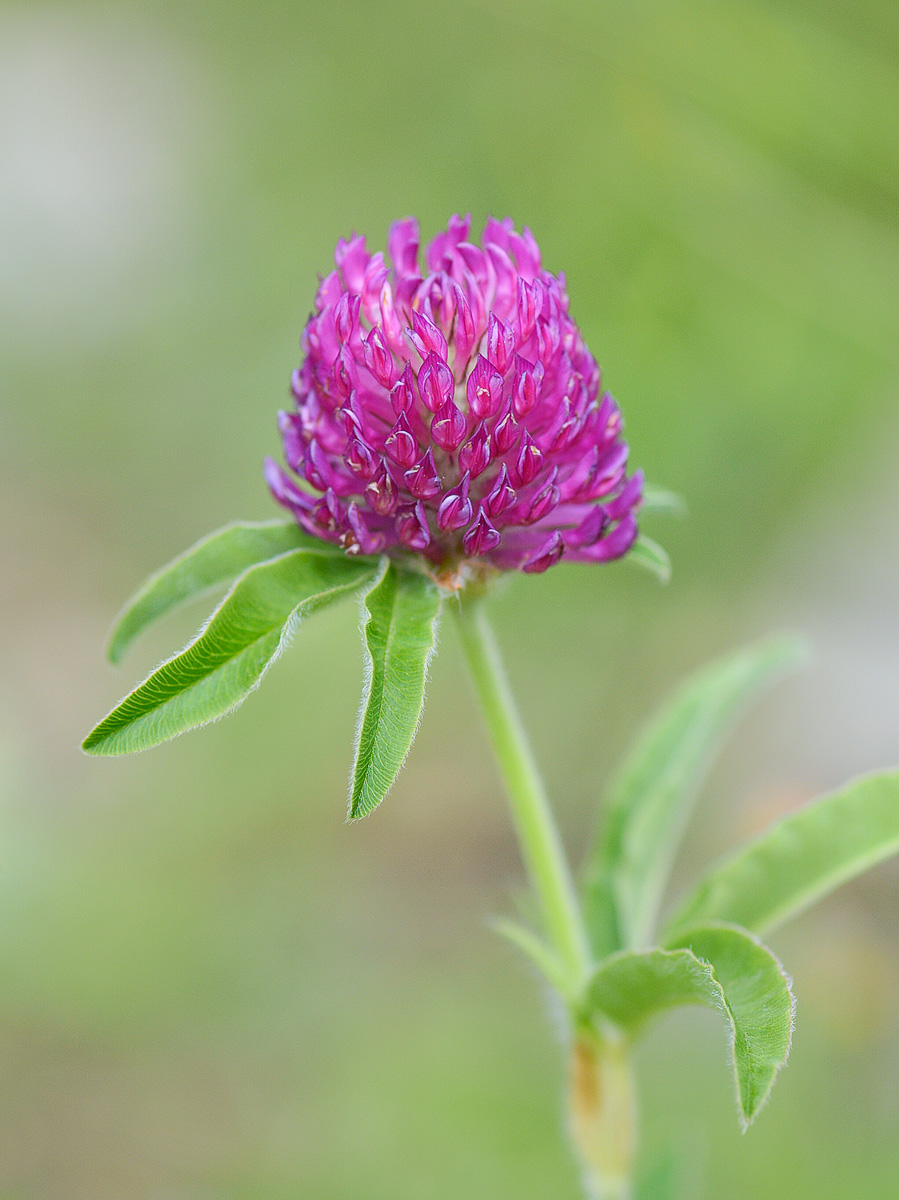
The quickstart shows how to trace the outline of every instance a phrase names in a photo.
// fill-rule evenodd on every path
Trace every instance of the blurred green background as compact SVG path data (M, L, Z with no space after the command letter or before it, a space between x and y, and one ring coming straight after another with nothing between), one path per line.
M899 10L893 0L774 0L591 2L357 0L90 4L30 2L0 4L0 1191L1 1200L425 1200L577 1199L579 1183L560 1131L562 1064L546 1001L525 965L486 928L486 916L509 912L522 879L499 789L463 677L453 629L446 624L418 743L392 797L370 821L345 826L343 802L362 667L353 605L318 616L237 716L149 754L115 762L81 757L78 741L131 684L190 634L205 613L197 607L148 635L117 674L102 662L103 638L117 608L142 577L213 526L274 514L260 475L316 284L338 237L356 228L381 248L391 219L415 212L429 237L456 211L510 216L534 229L549 269L566 271L574 310L625 414L634 463L688 498L688 520L646 525L672 552L676 575L667 590L626 564L510 579L492 610L569 845L579 854L594 824L604 778L661 692L702 660L774 626L802 629L814 642L815 664L746 722L712 779L677 870L680 884L736 838L857 771L899 762L899 102ZM645 1172L676 1146L687 1151L686 1200L892 1196L899 1171L899 872L889 864L775 937L800 996L794 1055L757 1127L739 1135L720 1029L700 1013L672 1017L657 1028L641 1059Z

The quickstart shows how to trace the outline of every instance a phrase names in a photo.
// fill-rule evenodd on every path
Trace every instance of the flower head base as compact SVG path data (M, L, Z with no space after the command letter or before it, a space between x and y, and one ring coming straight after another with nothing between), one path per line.
M470 559L491 567L539 572L560 561L606 561L625 555L637 536L635 512L641 500L642 474L626 478L627 454L619 409L608 393L600 395L600 371L569 314L563 278L542 270L539 249L530 231L516 232L511 220L488 220L480 247L469 241L470 218L454 217L426 248L424 270L419 264L419 225L411 218L392 225L387 243L392 270L380 253L369 255L362 236L337 243L336 269L322 281L301 343L305 356L291 383L297 410L279 415L287 465L308 487L302 488L272 460L266 462L266 477L273 494L306 531L343 547L349 554L411 551L447 571Z

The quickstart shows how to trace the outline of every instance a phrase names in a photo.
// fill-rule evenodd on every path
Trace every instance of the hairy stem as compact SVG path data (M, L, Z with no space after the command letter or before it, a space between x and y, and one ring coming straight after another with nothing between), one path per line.
M556 948L570 982L570 994L574 994L584 982L590 965L590 951L572 880L540 776L512 696L493 635L486 620L480 597L463 601L458 614L460 632L472 678L507 791L521 851L542 909L546 930Z

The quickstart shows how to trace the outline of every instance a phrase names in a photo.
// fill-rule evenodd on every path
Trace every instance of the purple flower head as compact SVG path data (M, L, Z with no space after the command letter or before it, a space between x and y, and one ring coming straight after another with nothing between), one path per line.
M497 568L539 572L562 560L600 563L625 555L638 535L635 514L642 497L642 473L626 476L628 448L621 438L622 416L609 393L600 394L600 370L569 313L564 279L541 268L540 251L529 229L517 233L511 220L488 220L479 246L469 240L470 218L454 217L419 256L419 227L413 218L394 223L388 236L389 267L381 253L369 254L362 236L337 243L335 270L322 280L302 339L303 361L291 380L296 409L279 417L287 466L306 486L268 459L265 472L272 493L305 530L356 554L409 552L421 555L449 578L466 560Z

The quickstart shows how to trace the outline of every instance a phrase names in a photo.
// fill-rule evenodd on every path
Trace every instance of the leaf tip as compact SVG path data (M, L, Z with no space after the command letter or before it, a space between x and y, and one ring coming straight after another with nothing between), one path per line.
M645 514L654 514L671 516L680 518L686 516L689 510L685 500L680 494L669 489L646 483L644 485L641 511Z
M117 631L114 631L108 640L105 650L105 656L108 663L113 666L118 666L121 662L127 645L117 636Z
M91 730L81 743L81 748L84 753L93 757L98 757L104 755L103 745L105 738L101 731L101 726L97 726Z
M349 803L346 819L348 823L354 823L364 818L370 810L364 810L357 797L352 796Z
M670 559L664 548L652 539L640 534L628 554L626 558L654 575L659 582L664 585L670 581L672 568Z
M359 792L354 791L351 795L348 807L347 823L355 823L371 815L380 804L387 792L377 799L364 794L364 787Z

